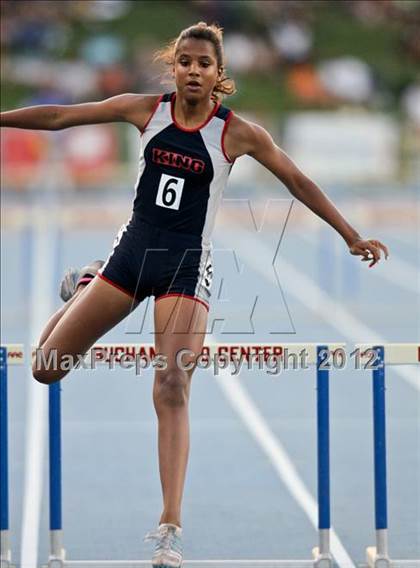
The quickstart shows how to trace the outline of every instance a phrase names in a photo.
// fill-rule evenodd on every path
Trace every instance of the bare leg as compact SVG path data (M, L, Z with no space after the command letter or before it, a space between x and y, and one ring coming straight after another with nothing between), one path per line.
M78 298L82 294L86 287L86 285L80 285L77 289L73 297L69 300L58 310L54 313L48 321L41 334L40 338L38 342L38 346L41 347L49 336L59 321L70 307Z
M207 311L204 306L191 299L178 297L168 297L156 302L155 313L156 351L167 356L167 370L156 370L153 395L155 408L158 418L158 435L159 465L163 496L163 510L159 523L172 523L181 527L181 505L189 452L189 416L188 407L191 379L193 371L184 371L176 364L176 354L182 349L189 349L197 355L201 352L204 339L207 320ZM187 358L182 361L188 362Z
M62 379L69 371L59 367L64 358L72 357L77 362L76 356L85 354L95 342L99 338L126 317L137 305L131 297L99 278L95 278L76 298L62 314L55 314L48 324L43 334L47 337L41 343L44 361L48 360L50 354L54 349L58 364L58 368L48 368L41 360L35 360L33 367L33 375L40 382L48 384Z

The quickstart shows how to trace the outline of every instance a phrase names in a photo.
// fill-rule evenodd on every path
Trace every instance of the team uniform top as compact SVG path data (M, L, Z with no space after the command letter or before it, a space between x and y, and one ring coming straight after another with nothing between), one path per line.
M187 129L177 123L174 114L175 93L169 93L160 96L150 117L142 132L139 168L132 216L128 224L122 226L114 242L114 248L98 276L141 301L152 294L157 299L170 295L180 295L190 297L208 306L212 276L211 244L210 239L214 226L215 218L232 165L224 149L224 136L233 112L217 102L205 123L194 129Z
M156 226L185 233L202 236L203 246L209 246L216 214L232 165L224 150L223 140L227 125L232 115L229 109L217 103L207 120L203 125L193 129L184 128L177 123L174 114L175 93L163 95L159 98L155 110L144 129L141 138L142 142L134 208L135 217Z

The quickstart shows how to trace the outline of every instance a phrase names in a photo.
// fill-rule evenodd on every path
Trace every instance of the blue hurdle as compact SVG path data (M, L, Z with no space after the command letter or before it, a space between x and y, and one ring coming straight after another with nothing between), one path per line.
M330 531L331 527L330 500L330 478L329 407L329 371L320 367L329 348L326 346L317 346L317 465L318 469L317 473L318 483L318 516L319 546L313 550L313 555L319 568L327 568L332 565L332 558L330 548Z
M369 356L370 350L375 350L377 359L372 378L373 398L374 452L375 512L376 546L365 549L369 568L419 568L420 560L390 560L388 550L387 489L386 468L386 428L385 365L420 365L420 344L386 344L382 346L358 344L363 359ZM185 561L185 567L199 566L205 568L219 564L228 564L236 567L255 566L295 568L312 566L318 568L332 568L333 560L330 549L330 530L331 526L330 503L329 418L329 370L321 368L325 351L330 352L345 346L341 344L316 345L312 344L284 344L276 347L287 348L291 356L305 348L309 356L306 363L317 366L317 428L318 526L319 546L313 549L313 560L233 561ZM72 561L65 558L63 543L61 475L61 383L49 385L49 446L50 552L48 568L64 568L69 565L83 568L105 566L109 568L125 568L150 565L149 561ZM1 345L0 352L0 413L1 417L0 454L0 492L1 568L14 568L11 557L9 525L8 460L8 397L7 386L9 365L16 365L24 363L23 348L21 344ZM151 344L135 345L116 345L102 344L94 347L101 356L99 360L106 362L111 352L123 354L134 350L138 354L142 348L152 348ZM214 353L217 346L209 346L210 353Z
M65 558L65 553L63 546L62 519L62 476L61 447L61 383L57 382L48 386L48 398L49 410L48 414L49 428L49 509L50 531L50 564L54 565L54 558Z
M307 364L317 367L317 444L318 466L317 470L318 482L318 529L319 545L312 549L312 560L273 560L271 566L289 568L332 568L333 560L330 549L330 462L329 439L329 370L321 368L321 364L326 360L329 351L346 347L342 343L321 345L311 344L286 344L270 346L288 350L289 356L300 353L305 348L307 355ZM138 560L126 561L76 561L67 559L63 545L63 532L61 502L61 392L60 382L49 386L49 452L50 458L49 469L50 481L49 485L50 497L50 554L47 568L63 568L75 566L79 568L92 568L102 566L127 567L148 566L151 562ZM111 354L137 353L152 348L153 344L129 345L100 344L93 347L100 356L98 360L106 362ZM211 566L235 563L235 566L249 566L246 561L221 561L185 561L183 566L203 566L207 563ZM216 344L207 346L210 354L214 354L221 345L226 348L235 344ZM271 561L252 561L253 566L266 566ZM241 344L241 347L249 348L251 344Z
M360 350L362 360L369 359L373 351L376 353L376 360L373 364L372 377L373 408L374 484L375 518L376 546L371 546L366 549L366 560L370 568L387 568L399 566L420 566L420 560L406 560L390 561L388 548L387 487L386 423L385 370L386 365L418 365L420 361L420 344L403 344L391 343L382 345L364 344L359 344L355 347Z
M9 475L8 452L8 365L23 364L23 345L12 344L14 345L2 345L0 348L0 563L2 568L13 568L10 543L9 508Z

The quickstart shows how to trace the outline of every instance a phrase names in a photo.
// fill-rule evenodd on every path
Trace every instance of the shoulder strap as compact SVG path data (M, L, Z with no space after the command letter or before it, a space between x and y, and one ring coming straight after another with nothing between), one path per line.
M226 121L232 111L228 108L224 106L220 105L220 106L215 115L216 116L221 119Z
M173 94L174 93L165 93L162 97L161 102L170 102L171 98Z

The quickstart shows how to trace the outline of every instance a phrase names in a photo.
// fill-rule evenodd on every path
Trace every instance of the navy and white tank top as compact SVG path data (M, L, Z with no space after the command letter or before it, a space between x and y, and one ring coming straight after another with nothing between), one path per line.
M177 123L174 114L175 93L160 95L153 112L141 135L141 145L139 171L136 183L133 213L135 218L156 226L170 230L201 236L203 246L210 246L210 238L215 222L215 218L232 165L231 161L224 150L224 137L227 126L232 116L231 110L217 103L205 123L195 129L187 129Z

